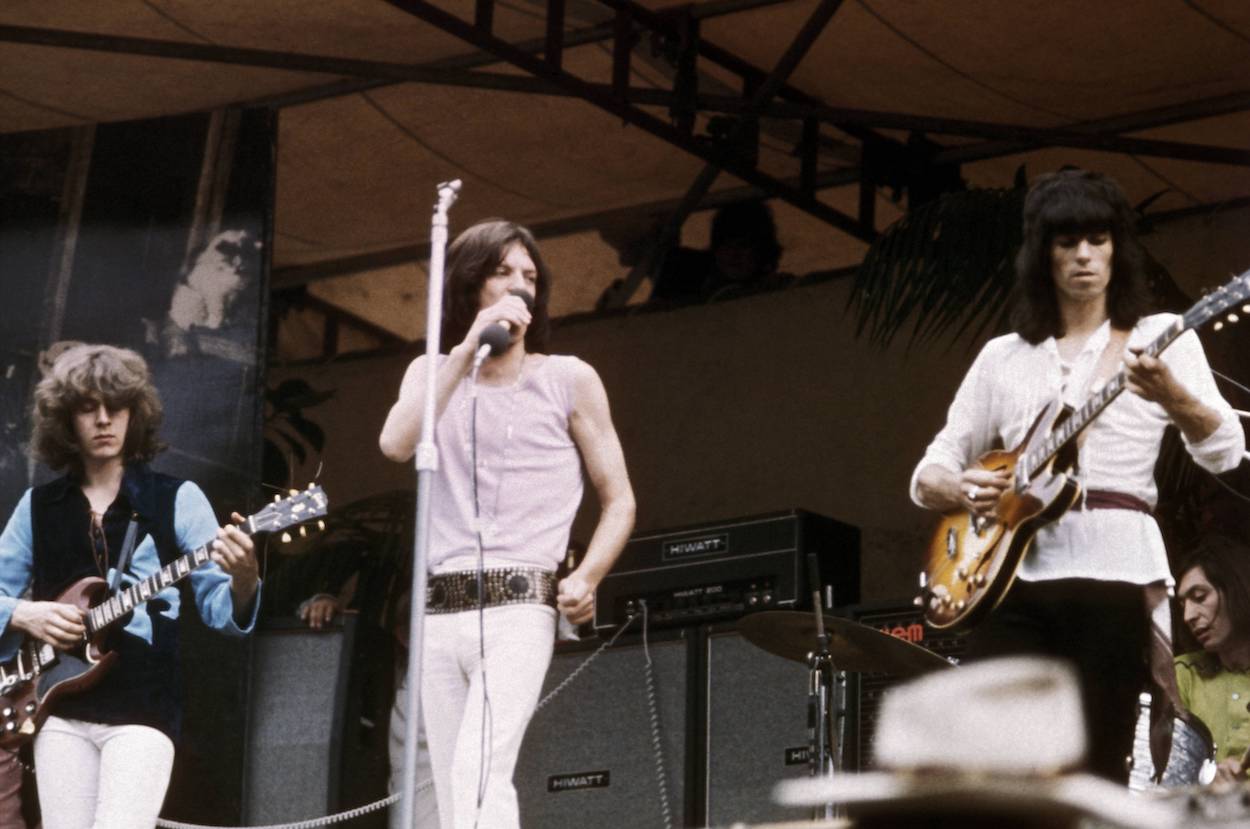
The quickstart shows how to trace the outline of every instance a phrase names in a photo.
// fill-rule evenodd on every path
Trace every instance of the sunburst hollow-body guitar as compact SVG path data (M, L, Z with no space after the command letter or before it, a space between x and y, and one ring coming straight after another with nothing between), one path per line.
M1037 531L1066 512L1080 498L1080 484L1066 472L1076 455L1076 437L1126 388L1126 373L1120 369L1078 409L1072 410L1055 400L1038 413L1025 436L1015 448L988 452L975 462L978 468L1009 473L1010 482L991 515L981 517L963 508L943 514L927 549L916 600L930 626L941 629L973 625L1000 603L1009 590ZM1246 271L1196 303L1141 351L1156 356L1182 334L1228 313L1230 321L1237 321L1238 313L1250 315L1250 271Z

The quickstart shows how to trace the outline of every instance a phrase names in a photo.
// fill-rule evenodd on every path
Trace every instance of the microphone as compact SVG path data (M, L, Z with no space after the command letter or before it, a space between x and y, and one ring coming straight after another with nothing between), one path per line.
M498 356L507 350L511 343L512 327L508 322L499 321L483 329L479 339L479 346L478 353L479 357L490 356ZM534 303L534 297L527 291L521 288L512 288L507 292L522 299L527 309L532 311Z

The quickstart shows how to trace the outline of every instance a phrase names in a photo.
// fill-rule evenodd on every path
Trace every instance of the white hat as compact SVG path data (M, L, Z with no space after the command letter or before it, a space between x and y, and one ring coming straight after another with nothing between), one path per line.
M1134 795L1125 787L1076 770L1085 757L1086 741L1078 681L1071 667L1060 661L1030 657L1013 657L973 663L957 670L932 673L889 691L882 701L875 741L875 762L883 771L784 781L775 788L775 800L786 806L814 806L833 802L855 807L856 814L958 814L1088 816L1128 828L1177 826L1175 810L1158 800Z

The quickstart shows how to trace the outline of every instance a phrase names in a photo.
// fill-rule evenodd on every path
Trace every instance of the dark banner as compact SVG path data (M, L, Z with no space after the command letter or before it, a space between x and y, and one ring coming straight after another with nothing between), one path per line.
M262 413L264 325L273 180L274 114L258 110L222 112L0 137L0 284L4 321L0 334L0 507L6 519L25 489L52 477L27 456L30 393L55 354L73 342L101 342L135 349L149 361L166 410L162 436L169 447L154 464L160 471L197 481L222 517L257 506ZM182 614L182 655L187 711L164 816L194 822L230 824L241 816L241 759L246 693L247 644L206 631L193 610ZM184 597L184 611L195 606Z

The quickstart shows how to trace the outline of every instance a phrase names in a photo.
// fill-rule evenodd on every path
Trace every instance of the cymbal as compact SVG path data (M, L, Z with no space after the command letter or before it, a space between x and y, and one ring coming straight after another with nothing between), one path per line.
M856 672L882 672L903 676L911 676L951 666L947 660L933 652L902 639L846 619L825 615L822 622L829 637L829 650L835 669ZM809 652L816 651L818 644L815 618L811 612L783 611L765 611L746 616L738 622L737 628L747 640L770 653L805 664Z

